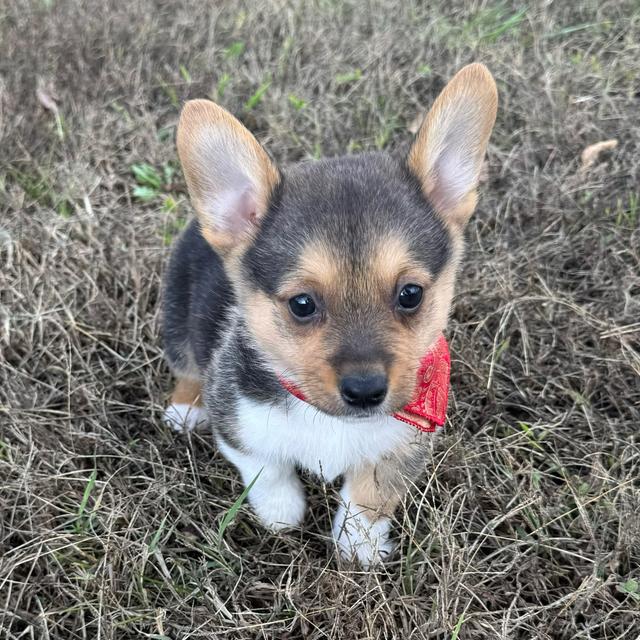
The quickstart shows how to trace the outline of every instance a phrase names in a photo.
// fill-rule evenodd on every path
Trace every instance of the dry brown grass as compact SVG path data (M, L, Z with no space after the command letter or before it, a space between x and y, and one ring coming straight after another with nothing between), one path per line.
M582 0L570 3L334 1L225 2L219 10L195 1L86 2L59 0L5 0L0 7L0 329L0 636L4 638L456 638L638 639L640 630L640 523L640 144L640 12L637 2ZM484 60L497 77L502 103L490 151L489 179L469 235L469 250L451 324L454 389L446 435L435 440L425 479L413 490L397 523L401 550L394 563L369 575L334 561L328 536L332 489L312 489L311 510L303 529L284 535L265 534L245 507L220 538L218 527L242 486L206 436L176 437L159 420L170 382L158 335L158 292L171 238L191 212L178 176L147 203L135 199L132 164L175 165L174 128L182 100L211 95L243 118L281 161L395 145L407 139L406 127L456 69L469 60ZM617 137L619 146L585 173L578 170L584 146ZM57 100L60 122L35 97L37 87ZM270 83L254 107L245 103L265 82Z

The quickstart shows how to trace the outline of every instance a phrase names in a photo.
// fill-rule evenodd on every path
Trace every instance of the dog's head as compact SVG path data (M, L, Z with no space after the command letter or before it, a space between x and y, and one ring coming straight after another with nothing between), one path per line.
M432 105L406 157L397 160L384 152L302 163L282 172L248 130L228 112L208 100L187 102L180 119L177 140L180 158L204 238L222 255L249 332L276 372L296 382L312 404L329 414L359 416L398 410L412 398L419 361L446 325L451 302L456 271L462 253L464 228L475 207L478 178L496 114L497 92L493 78L485 67L476 63L460 70Z

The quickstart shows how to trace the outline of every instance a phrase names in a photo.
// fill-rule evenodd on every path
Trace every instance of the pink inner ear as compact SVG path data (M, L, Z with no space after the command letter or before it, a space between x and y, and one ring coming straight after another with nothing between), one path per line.
M472 157L464 152L460 145L448 145L441 153L441 157L436 161L435 172L437 178L435 191L437 192L437 196L445 206L453 206L463 198L475 185L477 177Z
M218 219L220 230L235 235L240 235L248 231L257 221L256 203L253 191L250 186L246 186L242 191L227 191L217 196L212 208L215 213L213 219Z

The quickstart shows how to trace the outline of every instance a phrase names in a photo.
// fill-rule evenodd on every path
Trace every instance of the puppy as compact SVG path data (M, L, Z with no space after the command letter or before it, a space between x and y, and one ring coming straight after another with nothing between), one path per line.
M211 424L219 449L251 487L248 499L261 522L271 529L300 525L305 514L305 495L296 469L305 469L328 481L345 476L332 531L341 554L369 567L391 553L390 519L406 488L424 468L429 433L444 422L449 360L442 332L446 325L462 250L464 228L475 207L478 180L497 109L497 90L492 76L482 64L470 64L451 80L430 109L406 156L371 153L301 163L281 170L247 129L226 110L204 99L186 103L177 128L178 151L197 218L175 243L168 271L164 299L164 338L166 356L177 382L165 419L176 428L192 428L202 421Z

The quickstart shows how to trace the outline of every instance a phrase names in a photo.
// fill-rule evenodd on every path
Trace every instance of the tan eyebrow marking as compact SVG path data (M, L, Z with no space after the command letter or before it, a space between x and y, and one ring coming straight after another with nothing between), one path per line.
M408 282L415 280L417 285L428 286L432 280L431 274L412 258L407 243L402 237L395 235L380 239L372 254L370 265L372 272L372 277L376 278L382 286L389 290L393 289L399 279L404 279Z
M308 243L303 249L299 257L298 264L294 274L282 284L278 292L278 297L284 298L301 292L297 289L305 284L309 284L323 292L335 291L339 282L344 279L341 269L341 262L328 245L318 239Z

